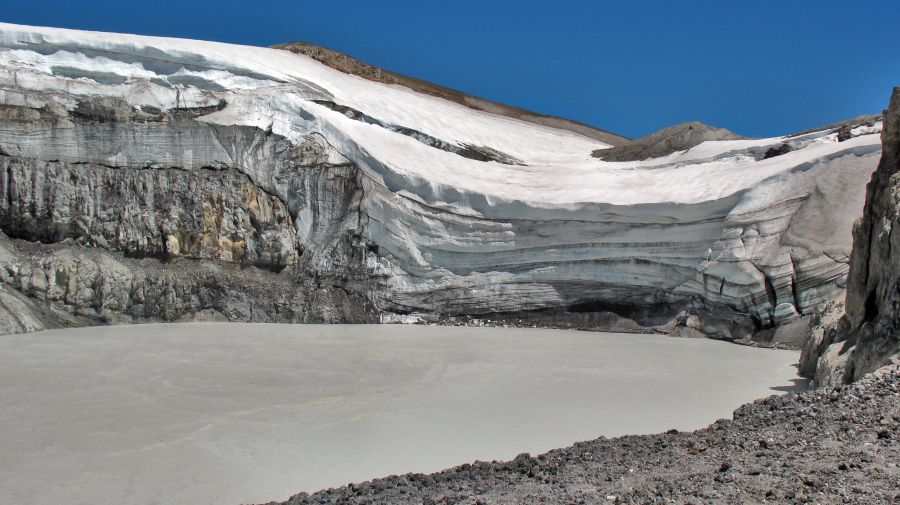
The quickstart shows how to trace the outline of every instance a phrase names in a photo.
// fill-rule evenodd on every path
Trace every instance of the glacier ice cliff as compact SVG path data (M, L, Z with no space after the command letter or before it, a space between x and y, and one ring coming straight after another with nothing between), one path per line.
M862 214L865 186L881 154L880 120L774 138L707 140L673 151L649 150L656 157L622 156L611 162L592 156L625 141L609 133L592 135L491 112L401 86L348 74L288 50L0 24L0 313L4 331L27 331L53 325L214 318L261 321L362 322L493 317L508 322L664 331L737 340L815 313L842 293L848 274L852 222Z

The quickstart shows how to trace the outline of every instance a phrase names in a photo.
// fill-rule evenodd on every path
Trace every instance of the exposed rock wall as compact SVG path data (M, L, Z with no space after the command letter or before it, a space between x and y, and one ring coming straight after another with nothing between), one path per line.
M0 226L3 232L0 277L5 284L0 295L0 332L31 331L53 326L221 318L237 321L280 322L379 322L379 314L366 294L370 277L364 265L365 244L359 239L355 209L359 172L316 135L299 144L253 127L210 125L195 118L224 107L223 101L209 107L151 108L149 113L114 98L71 96L76 106L69 111L43 102L40 108L4 105L0 144ZM33 93L28 99L40 100L41 93Z
M826 385L855 380L885 364L900 350L900 233L894 234L894 228L900 227L900 88L894 88L889 107L885 112L882 136L883 151L881 160L867 187L865 205L862 218L854 227L851 259L846 298L846 313L837 324L824 329L812 340L804 351L802 372L815 378L818 383Z
M227 262L178 258L166 261L153 258L127 258L100 248L76 247L65 243L42 244L0 237L0 319L6 332L34 331L48 327L105 323L131 323L161 321L182 321L216 319L247 322L324 323L344 322L355 323L378 322L378 316L366 298L349 292L340 285L302 277L286 270L279 273L253 267L243 267Z
M866 202L862 217L853 228L853 249L848 280L845 314L836 324L825 325L815 333L804 350L800 372L812 377L821 385L832 385L855 380L885 364L900 351L900 235L894 235L894 228L900 226L900 126L900 88L894 88L890 105L884 114L884 128L881 135L883 149L881 159L866 189Z
M244 175L231 169L188 171L173 168L132 170L101 166L87 163L73 164L5 156L0 158L0 194L7 196L0 203L0 225L8 235L48 243L72 239L75 244L100 247L134 257L182 257L225 261L279 270L298 261L296 234L290 214L282 201L264 192Z

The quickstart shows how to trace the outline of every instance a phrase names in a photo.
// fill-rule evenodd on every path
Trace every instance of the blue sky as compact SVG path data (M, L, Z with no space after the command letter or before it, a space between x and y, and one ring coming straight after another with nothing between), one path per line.
M6 3L0 15L5 22L203 39L257 45L303 40L340 50L371 63L491 99L546 113L568 117L634 138L682 121L698 120L755 137L793 132L866 113L877 113L886 106L892 86L900 85L900 34L895 27L900 14L899 1L699 0L594 1L456 1L452 2L394 1L205 1L63 1L30 0Z

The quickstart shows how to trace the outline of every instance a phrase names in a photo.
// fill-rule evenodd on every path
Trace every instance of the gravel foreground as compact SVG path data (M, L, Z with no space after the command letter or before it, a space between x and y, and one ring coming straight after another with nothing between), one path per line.
M704 429L689 433L671 431L664 434L595 439L534 457L524 453L510 462L476 462L429 475L407 474L291 497L287 505L338 503L347 504L563 504L669 503L684 504L790 503L844 503L881 504L900 503L900 427L900 365L896 361L849 386L765 398L738 408L732 420L720 420Z

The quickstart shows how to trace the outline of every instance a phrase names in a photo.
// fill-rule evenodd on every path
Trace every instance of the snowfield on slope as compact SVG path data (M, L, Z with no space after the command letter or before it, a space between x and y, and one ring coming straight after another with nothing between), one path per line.
M818 138L807 148L761 162L749 157L716 159L717 155L780 144L784 138L707 142L689 151L640 162L604 162L591 158L590 152L609 145L571 132L540 126L472 109L451 102L339 72L302 55L274 49L209 42L0 24L0 46L27 48L0 52L0 64L17 79L29 79L28 72L43 76L45 89L70 88L72 79L50 75L64 75L58 69L79 70L89 80L91 75L120 80L145 79L171 84L168 94L155 89L152 97L126 86L123 97L135 105L173 106L210 105L186 83L205 84L208 89L228 91L230 106L203 119L212 123L254 125L299 140L296 125L339 130L384 166L366 166L377 179L384 170L420 180L423 184L485 194L495 198L533 202L545 205L597 202L625 205L660 202L689 203L722 198L805 163L814 163L848 151L867 153L881 145L875 128L841 146L834 138ZM525 166L476 161L434 149L413 139L378 126L357 121L321 105L311 104L309 99L328 99L394 125L410 128L456 144L471 144L491 147L525 162ZM105 56L90 56L92 51L142 55L175 72L159 74L133 58L118 60ZM329 138L340 151L345 138Z

